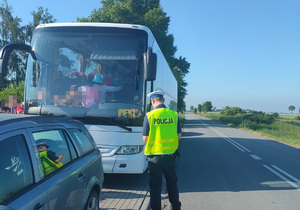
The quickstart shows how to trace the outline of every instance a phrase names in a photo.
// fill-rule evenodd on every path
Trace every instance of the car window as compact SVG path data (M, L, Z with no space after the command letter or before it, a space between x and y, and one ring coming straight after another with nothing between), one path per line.
M75 150L74 146L71 141L67 134L64 132L68 143L71 154L71 155L72 160L76 160L74 159L78 158L78 156Z
M68 130L80 152L80 154L85 154L95 149L92 143L86 134L82 131L78 129L68 129Z
M33 172L30 156L28 151L28 147L26 146L25 139L23 135L17 135L0 141L0 204L23 189L24 189L34 183Z
M72 160L76 154L74 154L75 152L73 146L66 142L68 141L64 134L62 130L56 129L58 130L51 130L35 132L33 134L34 139L35 139L39 152L45 175L47 175L53 172L64 165L68 163ZM71 149L73 156L72 158L71 154L70 149ZM69 148L70 147L68 145L72 146Z

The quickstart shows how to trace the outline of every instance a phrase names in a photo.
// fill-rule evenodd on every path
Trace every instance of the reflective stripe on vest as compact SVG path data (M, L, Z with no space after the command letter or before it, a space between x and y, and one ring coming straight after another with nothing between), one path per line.
M147 113L147 117L149 122L150 129L148 138L145 149L145 155L149 155L172 154L177 150L178 146L177 123L177 113L171 109L165 108L158 108L160 109L155 109Z
M46 175L47 175L59 168L64 164L60 162L57 164L50 159L49 158L47 155L47 151L42 151L41 153L40 151L40 156L42 160L43 167L45 174Z

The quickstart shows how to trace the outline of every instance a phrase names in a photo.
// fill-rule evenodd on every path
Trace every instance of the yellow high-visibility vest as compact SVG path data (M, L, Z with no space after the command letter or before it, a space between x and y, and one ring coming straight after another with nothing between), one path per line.
M171 154L175 152L178 148L177 119L177 113L171 109L165 108L158 108L160 109L155 109L147 113L147 117L149 122L150 129L148 138L145 149L145 155L152 155Z
M42 160L42 163L45 175L47 175L51 173L62 166L64 164L60 162L57 164L50 159L47 155L47 151L41 151L43 152L39 152L40 156Z

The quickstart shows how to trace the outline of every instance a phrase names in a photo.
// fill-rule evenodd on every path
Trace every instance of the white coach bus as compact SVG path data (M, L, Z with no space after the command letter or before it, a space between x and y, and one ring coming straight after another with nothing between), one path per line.
M102 154L104 173L128 173L139 174L144 172L148 166L144 152L144 143L142 139L142 128L144 115L150 108L150 100L145 96L151 91L160 90L165 92L166 105L175 110L177 109L177 82L164 57L153 35L147 27L138 25L103 23L55 23L40 25L34 30L31 46L23 44L11 44L2 48L0 56L0 74L5 76L10 54L13 50L22 50L30 52L27 63L24 105L24 113L31 115L45 115L66 116L81 120L89 130Z

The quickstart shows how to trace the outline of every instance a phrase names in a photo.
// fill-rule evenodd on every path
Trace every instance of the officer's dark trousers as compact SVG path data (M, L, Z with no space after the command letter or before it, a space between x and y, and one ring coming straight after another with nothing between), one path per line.
M161 210L161 195L162 177L163 173L165 178L169 199L173 209L180 209L181 204L179 200L179 192L177 184L177 180L178 180L176 172L175 163L175 157L171 155L169 156L151 156L147 158L148 162L149 183L150 191L150 205L152 210Z

